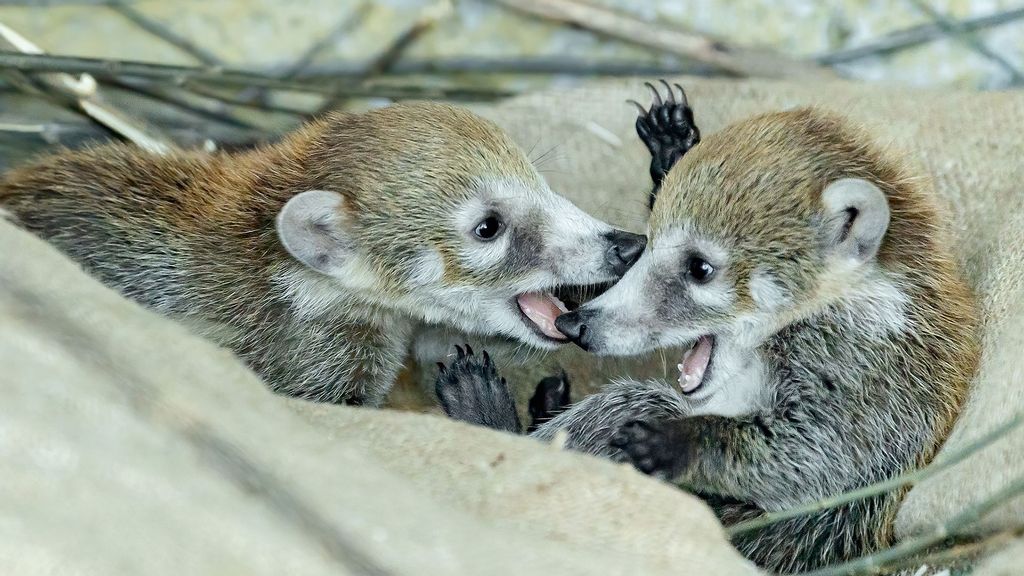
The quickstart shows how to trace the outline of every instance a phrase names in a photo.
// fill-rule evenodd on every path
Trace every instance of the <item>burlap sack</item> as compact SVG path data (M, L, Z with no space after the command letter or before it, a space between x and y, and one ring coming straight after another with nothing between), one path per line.
M0 222L0 459L0 563L5 573L158 574L726 574L755 572L729 548L710 512L691 497L618 466L430 416L296 403L272 395L229 355L103 289L44 244ZM947 447L959 446L1018 411L1023 403L1015 378L1021 367L1022 289L1020 128L1024 95L886 91L845 84L799 87L790 84L684 80L704 132L755 112L818 102L872 125L880 140L904 149L949 201L962 261L987 311L985 357L973 396ZM640 82L620 82L527 97L477 110L495 119L536 155L557 144L541 167L553 186L596 214L633 229L643 229L647 158L632 132L633 112L622 101L645 96ZM913 489L898 519L901 536L918 532L1021 475L1022 434ZM580 361L580 354L568 351L508 374L524 390L559 361L587 388L614 374L659 374L667 371L660 355L646 361ZM1022 521L1019 502L990 517L989 526Z
M456 575L575 574L752 574L757 572L729 546L713 514L696 499L621 466L558 451L535 442L426 415L295 403L273 394L229 354L105 289L43 242L0 220L0 553L0 572L13 575L74 574L103 576L153 574L279 575L350 574Z

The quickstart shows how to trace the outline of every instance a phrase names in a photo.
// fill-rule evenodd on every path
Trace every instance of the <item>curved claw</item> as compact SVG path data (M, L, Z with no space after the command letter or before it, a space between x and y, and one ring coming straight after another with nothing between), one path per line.
M436 363L439 369L439 373L442 374L446 372L447 368L445 364L441 362Z
M638 110L641 116L647 116L648 112L641 104L634 100L628 99L626 103L634 105Z
M655 107L663 105L663 101L658 91L651 82L645 82L644 84L651 90L653 95L654 101L654 105Z
M679 90L681 98L680 104L683 106L688 106L688 100L684 88L679 84L677 83L673 85Z
M665 87L668 95L668 101L673 104L676 103L676 100L674 92L668 82L664 79L659 79L660 83Z
M485 366L490 366L491 364L491 360L489 355L487 351L485 349L482 353L483 361Z
M463 346L465 346L466 352L467 355L470 356L474 355L474 352L470 345L467 343Z
M457 358L461 359L465 357L466 356L465 352L461 346L457 345L455 345L455 346L457 353Z

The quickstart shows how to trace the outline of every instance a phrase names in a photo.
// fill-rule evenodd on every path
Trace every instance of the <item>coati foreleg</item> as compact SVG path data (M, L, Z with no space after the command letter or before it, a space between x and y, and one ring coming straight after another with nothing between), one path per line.
M695 123L693 112L689 105L685 92L681 86L675 85L681 95L677 101L673 88L664 80L660 80L667 90L667 98L663 99L656 88L650 83L645 83L652 91L654 100L650 108L646 109L636 101L630 100L639 110L640 114L635 123L637 134L651 153L650 174L654 185L649 198L649 209L653 205L663 180L669 171L682 156L700 141L700 132Z
M518 434L523 431L515 406L513 397L504 378L500 377L488 353L483 350L480 356L475 355L470 345L466 344L464 348L456 345L456 358L449 367L438 361L439 373L435 387L436 393L441 406L450 417L473 424Z
M531 418L531 422L527 429L527 433L532 433L541 426L569 408L571 404L571 384L565 371L561 369L560 374L544 378L538 384L533 395L530 399L528 405L528 411Z
M559 430L566 434L565 448L623 461L626 457L623 452L611 446L612 437L628 422L643 420L671 420L685 415L684 403L679 393L669 384L655 381L641 382L617 382L575 404L567 405L569 380L563 375L544 378L538 385L531 403L530 436L543 440L551 440ZM520 434L521 429L507 381L500 376L486 351L476 356L467 345L468 354L459 346L455 361L446 367L443 363L435 385L438 398L447 415L458 420Z

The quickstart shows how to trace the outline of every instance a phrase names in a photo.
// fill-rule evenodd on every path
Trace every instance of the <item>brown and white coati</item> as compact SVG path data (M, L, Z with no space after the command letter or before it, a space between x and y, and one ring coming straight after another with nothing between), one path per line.
M313 400L379 405L406 356L414 326L422 322L445 324L473 334L500 335L546 349L564 342L552 326L562 304L549 293L559 287L617 280L642 252L646 238L610 228L552 192L519 148L497 126L455 106L421 103L397 105L360 114L333 114L304 127L277 144L248 152L212 154L182 151L159 157L122 144L62 152L6 174L0 181L0 204L19 223L57 246L107 284L156 311L171 316L233 350L277 391Z
M649 224L649 243L643 256L610 291L556 320L557 328L587 350L601 355L627 355L684 344L677 382L620 382L573 405L533 432L540 439L565 430L570 448L631 462L644 472L675 480L706 498L727 525L886 480L927 463L949 433L964 400L979 357L976 305L951 255L942 214L929 190L873 145L869 136L839 117L809 108L755 116L707 137L678 161L661 183ZM799 572L856 557L888 543L901 492L868 498L736 536L736 547L760 565L777 572ZM441 373L438 384L447 395L501 395L481 385L489 379L476 356L465 356ZM502 404L479 402L495 412Z

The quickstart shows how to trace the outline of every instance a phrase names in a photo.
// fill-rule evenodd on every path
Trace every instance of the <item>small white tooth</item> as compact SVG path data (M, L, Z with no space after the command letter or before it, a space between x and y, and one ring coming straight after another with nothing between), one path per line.
M682 373L684 369L684 367L682 363L680 363L677 365L677 369Z

